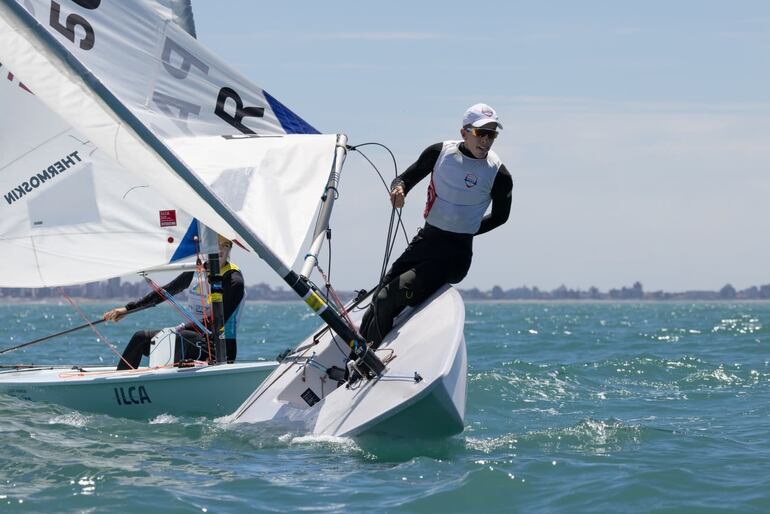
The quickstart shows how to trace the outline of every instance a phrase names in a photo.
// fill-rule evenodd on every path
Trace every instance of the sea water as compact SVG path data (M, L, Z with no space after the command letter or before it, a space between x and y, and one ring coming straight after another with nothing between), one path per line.
M214 420L164 415L142 422L85 413L0 395L0 512L570 512L770 512L770 303L467 303L465 332L469 357L466 429L457 437L432 442L384 439L361 443L348 439L315 437L257 425L228 426ZM0 356L0 363L116 363L110 343L120 350L135 329L178 324L172 309L160 307L129 317L119 323L98 325L99 334L87 330ZM318 321L302 304L248 304L239 333L239 359L272 358L318 326ZM82 323L81 314L68 305L40 304L0 304L0 343L3 348ZM86 317L96 319L112 304L81 305Z

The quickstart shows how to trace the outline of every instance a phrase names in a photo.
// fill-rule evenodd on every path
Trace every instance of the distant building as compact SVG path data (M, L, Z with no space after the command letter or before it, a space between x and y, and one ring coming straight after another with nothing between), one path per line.
M735 288L730 284L726 284L719 292L720 299L735 299L737 294Z

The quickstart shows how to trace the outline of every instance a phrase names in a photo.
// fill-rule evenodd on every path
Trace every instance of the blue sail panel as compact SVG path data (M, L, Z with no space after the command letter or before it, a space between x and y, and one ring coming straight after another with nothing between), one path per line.
M276 99L266 91L262 90L264 96L280 123L282 127L287 134L319 134L320 132L313 127Z
M198 223L197 219L193 219L181 241L169 262L174 262L196 254L197 252L197 244L195 240L198 234Z

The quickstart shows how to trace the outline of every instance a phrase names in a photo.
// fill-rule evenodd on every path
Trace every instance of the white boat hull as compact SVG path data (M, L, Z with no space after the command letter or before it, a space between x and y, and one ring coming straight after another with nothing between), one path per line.
M137 419L150 419L162 414L189 416L219 417L231 413L276 367L276 362L245 362L210 366L184 367L142 368L117 372L114 367L42 367L0 370L0 393L31 401L40 401L58 404L80 411Z
M463 334L464 318L464 305L458 292L447 285L417 309L407 309L396 320L394 327L377 351L379 358L389 361L383 375L375 380L359 382L355 387L348 388L328 378L326 370L333 366L344 367L348 350L344 343L331 337L328 331L318 338L318 343L282 363L229 419L234 422L276 422L294 425L315 435L347 436L378 435L413 437L442 437L462 432L464 424L467 366L466 346ZM356 323L363 313L359 311L353 315ZM313 340L311 335L300 347L310 344Z

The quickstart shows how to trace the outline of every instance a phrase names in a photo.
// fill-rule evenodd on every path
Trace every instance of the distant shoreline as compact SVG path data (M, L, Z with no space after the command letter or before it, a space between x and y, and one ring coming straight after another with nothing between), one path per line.
M464 298L465 304L474 304L478 303L491 304L495 303L500 304L624 304L643 303L648 304L657 303L664 304L707 303L721 304L770 303L770 298L744 299L685 299L681 298L667 299L572 299L568 298L546 299L492 299ZM40 299L30 298L16 298L0 297L0 307L18 305L69 305L68 301L51 298ZM80 305L109 305L122 306L134 298L72 298ZM274 305L305 305L302 299L273 300L251 299L246 300L246 304L253 305L267 304Z
M696 290L677 292L656 291L650 292L644 290L641 283L637 281L630 287L613 288L604 293L594 286L587 290L571 289L563 285L550 291L542 290L535 286L504 289L496 285L492 289L484 291L474 288L458 290L466 302L481 301L526 301L539 302L558 301L595 302L614 301L755 301L770 300L770 284L750 287L739 291L728 283L718 291ZM113 302L117 305L148 295L148 288L144 283L121 282L120 277L108 281L58 288L0 288L0 302L43 301L63 302L67 296L83 301ZM290 302L301 301L294 291L280 287L274 288L267 284L261 283L245 287L245 299L252 302ZM337 291L338 296L344 301L354 298L358 291ZM183 301L186 295L182 293L176 297Z

